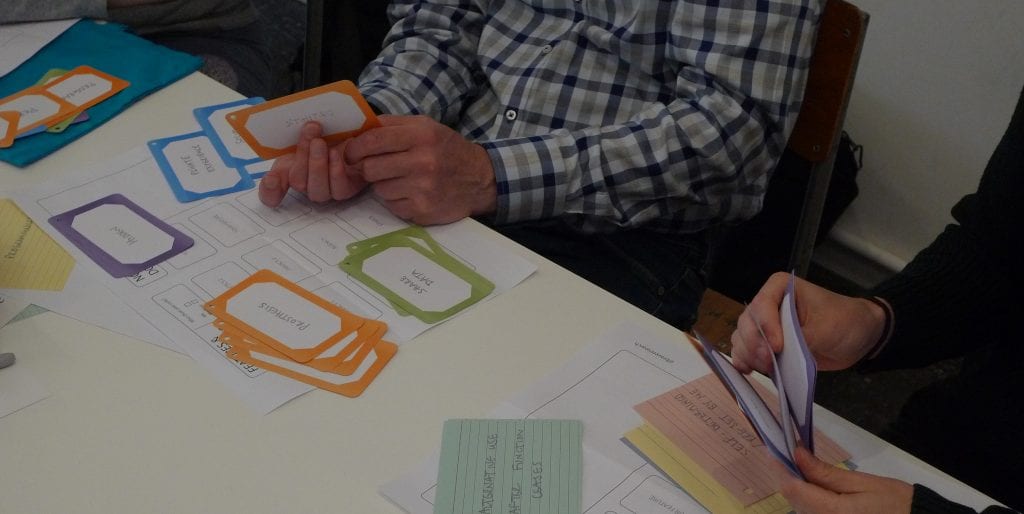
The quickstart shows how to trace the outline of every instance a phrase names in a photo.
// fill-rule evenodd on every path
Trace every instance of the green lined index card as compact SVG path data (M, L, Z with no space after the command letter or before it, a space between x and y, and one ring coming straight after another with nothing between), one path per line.
M581 508L582 422L577 420L512 419L508 420L484 419L452 419L444 423L434 510L436 514L580 514Z

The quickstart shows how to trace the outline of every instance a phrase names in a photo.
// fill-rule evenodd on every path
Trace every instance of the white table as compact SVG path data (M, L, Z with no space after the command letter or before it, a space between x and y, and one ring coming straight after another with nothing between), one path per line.
M51 390L51 397L0 420L0 513L305 512L397 513L376 489L422 460L439 444L443 419L482 416L502 400L556 368L582 346L622 320L631 320L659 336L679 338L675 329L479 225L473 227L538 264L538 272L522 284L403 345L397 357L361 397L353 400L317 389L264 416L258 415L187 357L50 312L0 329L0 351L12 351ZM154 138L186 132L194 126L191 107L233 100L239 95L196 73L152 95L79 140L22 171L0 163L0 189L59 178L69 168L94 164ZM815 421L862 460L861 467L907 479L921 479L949 497L977 508L992 503L990 499L820 408ZM501 366L479 366L485 360Z

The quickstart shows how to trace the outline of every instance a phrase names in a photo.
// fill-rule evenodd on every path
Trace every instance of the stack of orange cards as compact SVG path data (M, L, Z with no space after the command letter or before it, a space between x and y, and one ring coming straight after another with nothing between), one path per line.
M260 270L205 305L206 310L217 318L214 324L222 331L220 340L230 346L226 356L332 392L351 397L359 396L397 352L397 345L381 339L388 327L385 323L360 317L345 310L268 270Z
M61 70L53 70L40 80L39 84L16 93L0 100L0 149L11 146L15 138L64 123L70 123L87 109L107 99L129 86L128 82L87 66L80 66L65 73Z

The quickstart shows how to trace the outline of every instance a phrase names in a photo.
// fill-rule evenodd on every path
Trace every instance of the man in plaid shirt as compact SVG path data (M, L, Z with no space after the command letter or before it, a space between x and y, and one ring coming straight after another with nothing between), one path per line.
M708 227L749 218L759 211L768 180L797 116L823 0L505 0L395 1L388 11L395 23L378 58L360 76L360 91L381 115L382 127L328 149L315 123L305 127L296 155L281 158L260 185L263 202L276 206L290 187L304 192L314 201L345 200L368 187L393 214L419 224L440 224L475 215L512 238L681 329L691 325L703 291Z

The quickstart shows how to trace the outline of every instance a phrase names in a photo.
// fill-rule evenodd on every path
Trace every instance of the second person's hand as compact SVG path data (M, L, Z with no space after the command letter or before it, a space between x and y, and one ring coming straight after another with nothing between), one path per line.
M798 318L806 341L820 369L829 370L845 369L858 362L874 345L882 335L885 314L879 306L868 300L840 295L797 277L795 286ZM772 371L768 347L777 352L783 348L783 337L779 311L790 277L788 273L777 272L771 276L743 312L737 322L737 328L731 336L733 365L742 372L756 370L766 373ZM769 343L765 346L758 328L758 321Z

